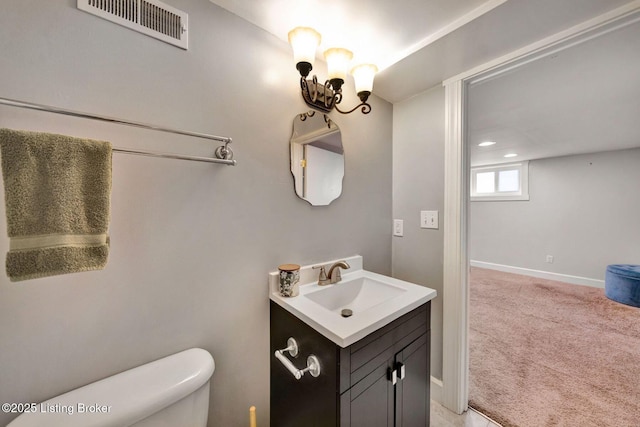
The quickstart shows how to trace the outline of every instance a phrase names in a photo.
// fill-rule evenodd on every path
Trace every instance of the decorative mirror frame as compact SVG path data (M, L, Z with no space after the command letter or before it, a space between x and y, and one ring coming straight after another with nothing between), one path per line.
M293 120L292 133L290 140L290 168L294 182L294 190L297 196L314 206L324 206L328 205L341 196L344 177L344 152L340 129L331 118L325 114L311 110L297 115ZM322 114L323 122L318 114Z

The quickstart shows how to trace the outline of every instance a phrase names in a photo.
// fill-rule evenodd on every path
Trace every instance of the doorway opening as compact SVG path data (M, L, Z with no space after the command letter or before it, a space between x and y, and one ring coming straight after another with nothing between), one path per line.
M467 108L469 85L479 84L516 69L533 61L549 58L554 54L640 20L640 12L636 5L619 9L614 17L610 14L599 17L536 43L526 48L444 82L446 98L445 195L445 215L447 219L445 226L443 309L444 313L443 354L443 381L442 398L446 407L459 413L467 409L469 384L468 310L469 298L469 227L470 158L467 122Z

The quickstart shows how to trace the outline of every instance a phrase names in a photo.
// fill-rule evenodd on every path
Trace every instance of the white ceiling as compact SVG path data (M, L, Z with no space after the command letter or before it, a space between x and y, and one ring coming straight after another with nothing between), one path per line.
M383 71L377 76L374 86L374 93L391 102L398 102L437 85L446 79L469 70L511 52L626 4L630 0L508 0L508 1L447 35L435 41Z
M431 0L427 1L413 0L262 0L211 0L211 1L287 42L288 31L298 26L307 26L315 29L322 34L322 41L318 52L320 58L322 52L331 47L342 47L352 50L354 54L354 63L373 63L383 69L423 47L435 36L451 27L452 23L463 24L465 14L471 19L486 10L507 0ZM484 7L476 11L480 6Z
M640 21L630 25L537 60L512 71L470 86L468 94L468 130L472 166L577 154L640 147ZM494 146L478 147L479 142L496 141ZM505 159L504 155L510 152L518 154L517 158Z
M374 82L374 94L392 103L399 102L442 83L442 81L612 10L627 5L639 10L640 0L309 0L209 0L263 29L286 43L288 31L297 26L312 26L324 36L317 57L328 47L341 46L354 50L354 62L374 62L382 69ZM506 150L519 152L518 160L626 148L639 145L640 137L640 34L637 24L624 30L578 46L495 79L486 81L472 88L469 120L470 138L476 143L483 139L494 139L500 144L481 151L472 149L472 160L474 164L503 163Z
M323 40L318 53L337 45L354 50L354 62L374 62L381 70L374 83L374 93L390 102L398 102L439 84L444 80L507 53L630 2L629 0L308 0L209 0L287 42L288 31L297 26L311 26L322 34Z

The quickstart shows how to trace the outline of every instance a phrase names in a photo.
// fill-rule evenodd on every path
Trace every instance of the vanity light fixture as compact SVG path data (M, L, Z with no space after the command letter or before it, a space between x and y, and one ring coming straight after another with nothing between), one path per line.
M308 27L296 27L288 33L288 38L293 50L296 67L300 74L300 83L303 99L311 107L327 113L334 109L343 114L348 114L359 108L363 114L368 114L371 110L371 106L366 102L372 91L374 77L378 70L376 66L371 64L362 64L355 67L350 70L355 82L356 91L361 102L352 109L347 111L340 110L338 106L342 100L342 86L345 81L350 62L353 56L352 52L343 48L328 48L324 53L327 63L329 78L324 84L320 83L315 75L309 81L307 78L313 68L316 50L320 44L321 36L317 31Z

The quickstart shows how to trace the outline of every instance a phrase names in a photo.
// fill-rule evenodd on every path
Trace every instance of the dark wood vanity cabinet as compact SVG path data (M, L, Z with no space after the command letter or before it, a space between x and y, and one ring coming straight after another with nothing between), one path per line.
M430 301L415 309L346 348L342 348L328 339L275 303L271 301L271 353L270 358L271 380L271 427L331 427L420 427L429 426L430 346ZM307 373L298 381L273 354L276 350L285 348L289 337L296 338L300 353L295 357L287 356L299 370L306 366L306 358L312 353L319 358L322 373L316 379Z

